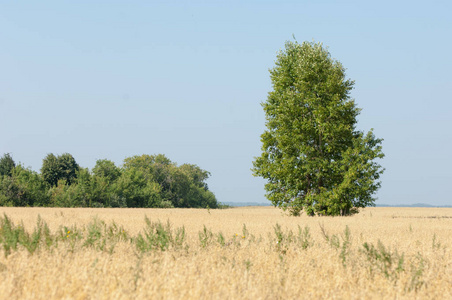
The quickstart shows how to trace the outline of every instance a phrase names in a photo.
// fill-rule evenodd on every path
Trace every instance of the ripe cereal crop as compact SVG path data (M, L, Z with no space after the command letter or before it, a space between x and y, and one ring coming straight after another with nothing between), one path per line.
M215 210L193 209L17 208L0 207L0 299L328 299L452 299L452 208L367 208L352 217L290 217L279 209L270 207L250 207Z

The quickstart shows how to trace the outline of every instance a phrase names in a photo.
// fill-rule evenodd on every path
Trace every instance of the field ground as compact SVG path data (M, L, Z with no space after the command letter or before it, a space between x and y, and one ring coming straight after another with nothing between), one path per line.
M0 299L452 299L452 208L366 208L353 217L290 217L278 209L270 207L248 207L219 210L187 209L5 208L0 206ZM51 232L34 239L31 235L37 226L38 215L48 226ZM17 231L24 230L30 234L30 243ZM13 239L19 242L15 251ZM184 239L181 229L183 225L186 235ZM169 221L171 228L166 227Z

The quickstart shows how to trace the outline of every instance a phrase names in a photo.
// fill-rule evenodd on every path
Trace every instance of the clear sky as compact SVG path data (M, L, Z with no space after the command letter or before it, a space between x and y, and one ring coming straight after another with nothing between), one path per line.
M245 1L0 1L0 155L10 152L16 161L39 172L45 154L70 152L82 167L93 168L97 159L107 158L120 165L126 156L162 153L179 164L193 163L210 172L209 186L220 202L265 202L264 180L253 177L251 171L253 157L260 155L260 135L265 129L265 118L260 103L265 101L271 86L268 70L273 67L277 53L294 34L298 41L316 41L328 46L331 54L347 68L347 76L356 82L352 95L361 109L358 128L366 131L374 127L376 136L384 139L383 150L387 157L381 163L386 169L376 203L405 204L422 202L437 205L452 204L450 189L452 182L452 17L452 1Z

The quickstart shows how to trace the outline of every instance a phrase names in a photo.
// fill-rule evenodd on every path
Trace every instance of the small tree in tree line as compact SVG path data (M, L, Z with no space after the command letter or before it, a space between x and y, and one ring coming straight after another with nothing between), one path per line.
M69 185L73 183L76 178L79 167L74 158L71 154L65 153L59 156L55 156L54 154L50 153L44 158L42 167L41 172L43 178L49 185L53 186L57 185L59 180L64 180Z
M11 153L5 153L1 159L0 157L0 175L10 176L12 175L12 171L15 167L15 163L13 159L10 154Z
M287 209L294 215L299 215L303 209L308 215L349 215L357 212L357 208L375 205L373 195L380 186L379 178L384 169L374 160L384 157L381 145L382 139L377 139L371 131L366 134L356 129L357 117L360 111L349 96L355 82L345 78L345 69L341 63L331 58L330 53L319 43L307 43L287 42L284 50L278 54L275 67L270 71L273 88L266 101L262 105L266 115L266 131L261 135L262 147L262 155L256 158L253 164L254 175L263 177L268 181L266 185L267 197L274 205Z

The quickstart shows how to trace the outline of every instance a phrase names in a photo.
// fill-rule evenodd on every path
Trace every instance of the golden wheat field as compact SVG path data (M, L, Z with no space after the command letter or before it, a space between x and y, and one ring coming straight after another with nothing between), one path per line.
M60 208L1 208L0 209L0 299L452 299L452 208L366 208L353 217L292 217L273 207L252 207L217 210L193 209L110 209Z

